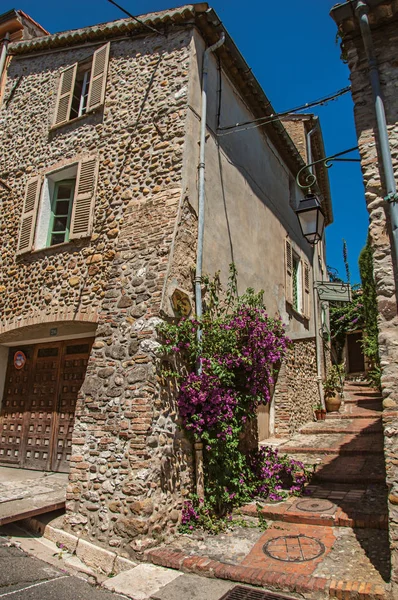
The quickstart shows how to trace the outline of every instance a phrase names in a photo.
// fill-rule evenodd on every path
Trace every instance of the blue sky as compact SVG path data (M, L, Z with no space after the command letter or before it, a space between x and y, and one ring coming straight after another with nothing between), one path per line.
M277 111L282 111L331 94L349 84L349 74L347 66L340 61L340 50L336 40L336 27L329 15L330 8L337 2L333 0L287 0L276 2L269 0L247 0L243 3L237 0L214 0L211 4L228 30ZM357 262L359 253L366 241L368 218L364 197L364 191L359 163L337 163L329 169L334 212L334 222L327 230L328 263L339 270L341 277L345 272L342 257L342 239L346 238L352 279L352 283L359 281ZM55 4L49 0L22 0L14 6L23 10L52 33L58 31L76 28L123 17L122 13L106 0L60 0ZM327 156L357 146L351 96L347 94L339 99L311 110L320 117ZM115 0L135 15L167 8L184 3L177 0Z

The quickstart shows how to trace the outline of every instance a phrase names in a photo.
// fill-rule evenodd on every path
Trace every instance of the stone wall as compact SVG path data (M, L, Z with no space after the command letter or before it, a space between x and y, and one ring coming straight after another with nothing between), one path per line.
M96 48L71 49L12 59L0 117L1 177L13 192L1 188L0 232L2 236L0 297L1 331L8 331L48 319L57 320L67 314L98 321L97 331L76 413L70 479L67 497L67 528L125 554L138 552L175 527L183 499L193 486L191 448L178 427L173 391L163 386L159 375L155 327L167 294L166 274L171 273L177 285L186 287L186 277L170 266L170 251L177 237L177 255L187 243L191 252L195 250L190 236L185 241L177 235L184 210L181 174L187 104L186 89L188 79L191 31L176 31L166 38L148 37L112 41L104 109L50 131L61 68L85 58ZM38 251L16 258L16 247L26 179L74 159L83 153L98 153L99 171L92 238ZM21 77L11 101L6 104L12 88Z
M355 20L351 19L343 25L344 47L350 69L355 118L365 189L365 196L370 219L369 232L373 253L373 264L377 295L379 335L379 347L382 371L383 412L386 468L389 499L390 538L392 553L392 579L396 592L398 588L398 399L398 322L396 288L397 279L391 251L392 242L388 206L384 198L386 194L381 174L381 164L375 136L376 122L367 62L363 46ZM398 81L398 64L397 60L398 42L396 31L396 22L388 23L388 18L391 13L387 7L381 7L376 17L372 13L370 17L372 24L380 16L387 24L372 31L385 106L390 144L395 172L398 168L398 100L396 92ZM351 32L356 29L352 38Z
M276 382L273 400L275 408L274 436L279 437L289 437L295 433L306 423L313 420L313 410L314 402L319 398L316 376L317 375L315 341L314 339L293 341L283 362Z

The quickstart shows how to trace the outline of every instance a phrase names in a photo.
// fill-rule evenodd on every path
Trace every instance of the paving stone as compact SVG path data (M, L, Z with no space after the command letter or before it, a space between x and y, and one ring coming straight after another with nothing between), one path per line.
M123 572L116 576L105 581L102 586L107 589L124 595L135 600L148 600L151 596L159 591L163 587L172 581L182 576L181 572L149 564L143 564L131 569Z

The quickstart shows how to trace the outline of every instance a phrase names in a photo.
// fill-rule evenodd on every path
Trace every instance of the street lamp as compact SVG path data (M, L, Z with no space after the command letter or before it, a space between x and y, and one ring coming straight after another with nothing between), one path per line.
M313 245L320 241L322 238L324 228L325 218L319 201L316 195L309 193L301 200L298 209L295 211L297 215L302 233L309 243Z

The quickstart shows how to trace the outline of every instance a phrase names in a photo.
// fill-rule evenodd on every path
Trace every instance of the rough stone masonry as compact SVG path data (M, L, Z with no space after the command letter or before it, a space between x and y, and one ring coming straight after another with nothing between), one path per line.
M384 439L387 480L389 491L390 540L392 553L392 580L396 590L398 585L398 383L398 322L396 288L397 276L397 265L393 265L391 247L391 230L388 207L384 197L386 193L383 184L380 159L375 135L376 121L367 60L357 21L353 13L341 21L336 9L331 13L339 24L343 40L345 54L350 70L355 119L365 190L366 201L370 219L369 231L373 253L374 274L377 292L379 340L382 376ZM396 2L380 2L369 15L386 112L387 124L394 169L398 169L398 101L396 91L398 83L398 64L397 60L398 42L396 23L398 7Z
M9 68L5 99L22 76L9 104L3 102L0 144L3 149L1 177L12 188L12 196L2 189L1 233L2 237L0 300L3 333L28 324L70 319L99 322L84 384L77 406L67 503L66 527L125 553L139 551L176 526L182 499L192 488L192 448L178 428L172 391L161 387L154 360L158 344L155 333L171 245L182 198L181 173L186 111L186 87L188 78L190 31L184 30L165 37L154 36L112 41L104 109L51 130L60 70L72 63L86 59L91 48L54 50L43 55L14 57ZM83 153L96 153L100 163L92 238L16 257L16 247L26 179L64 164Z

